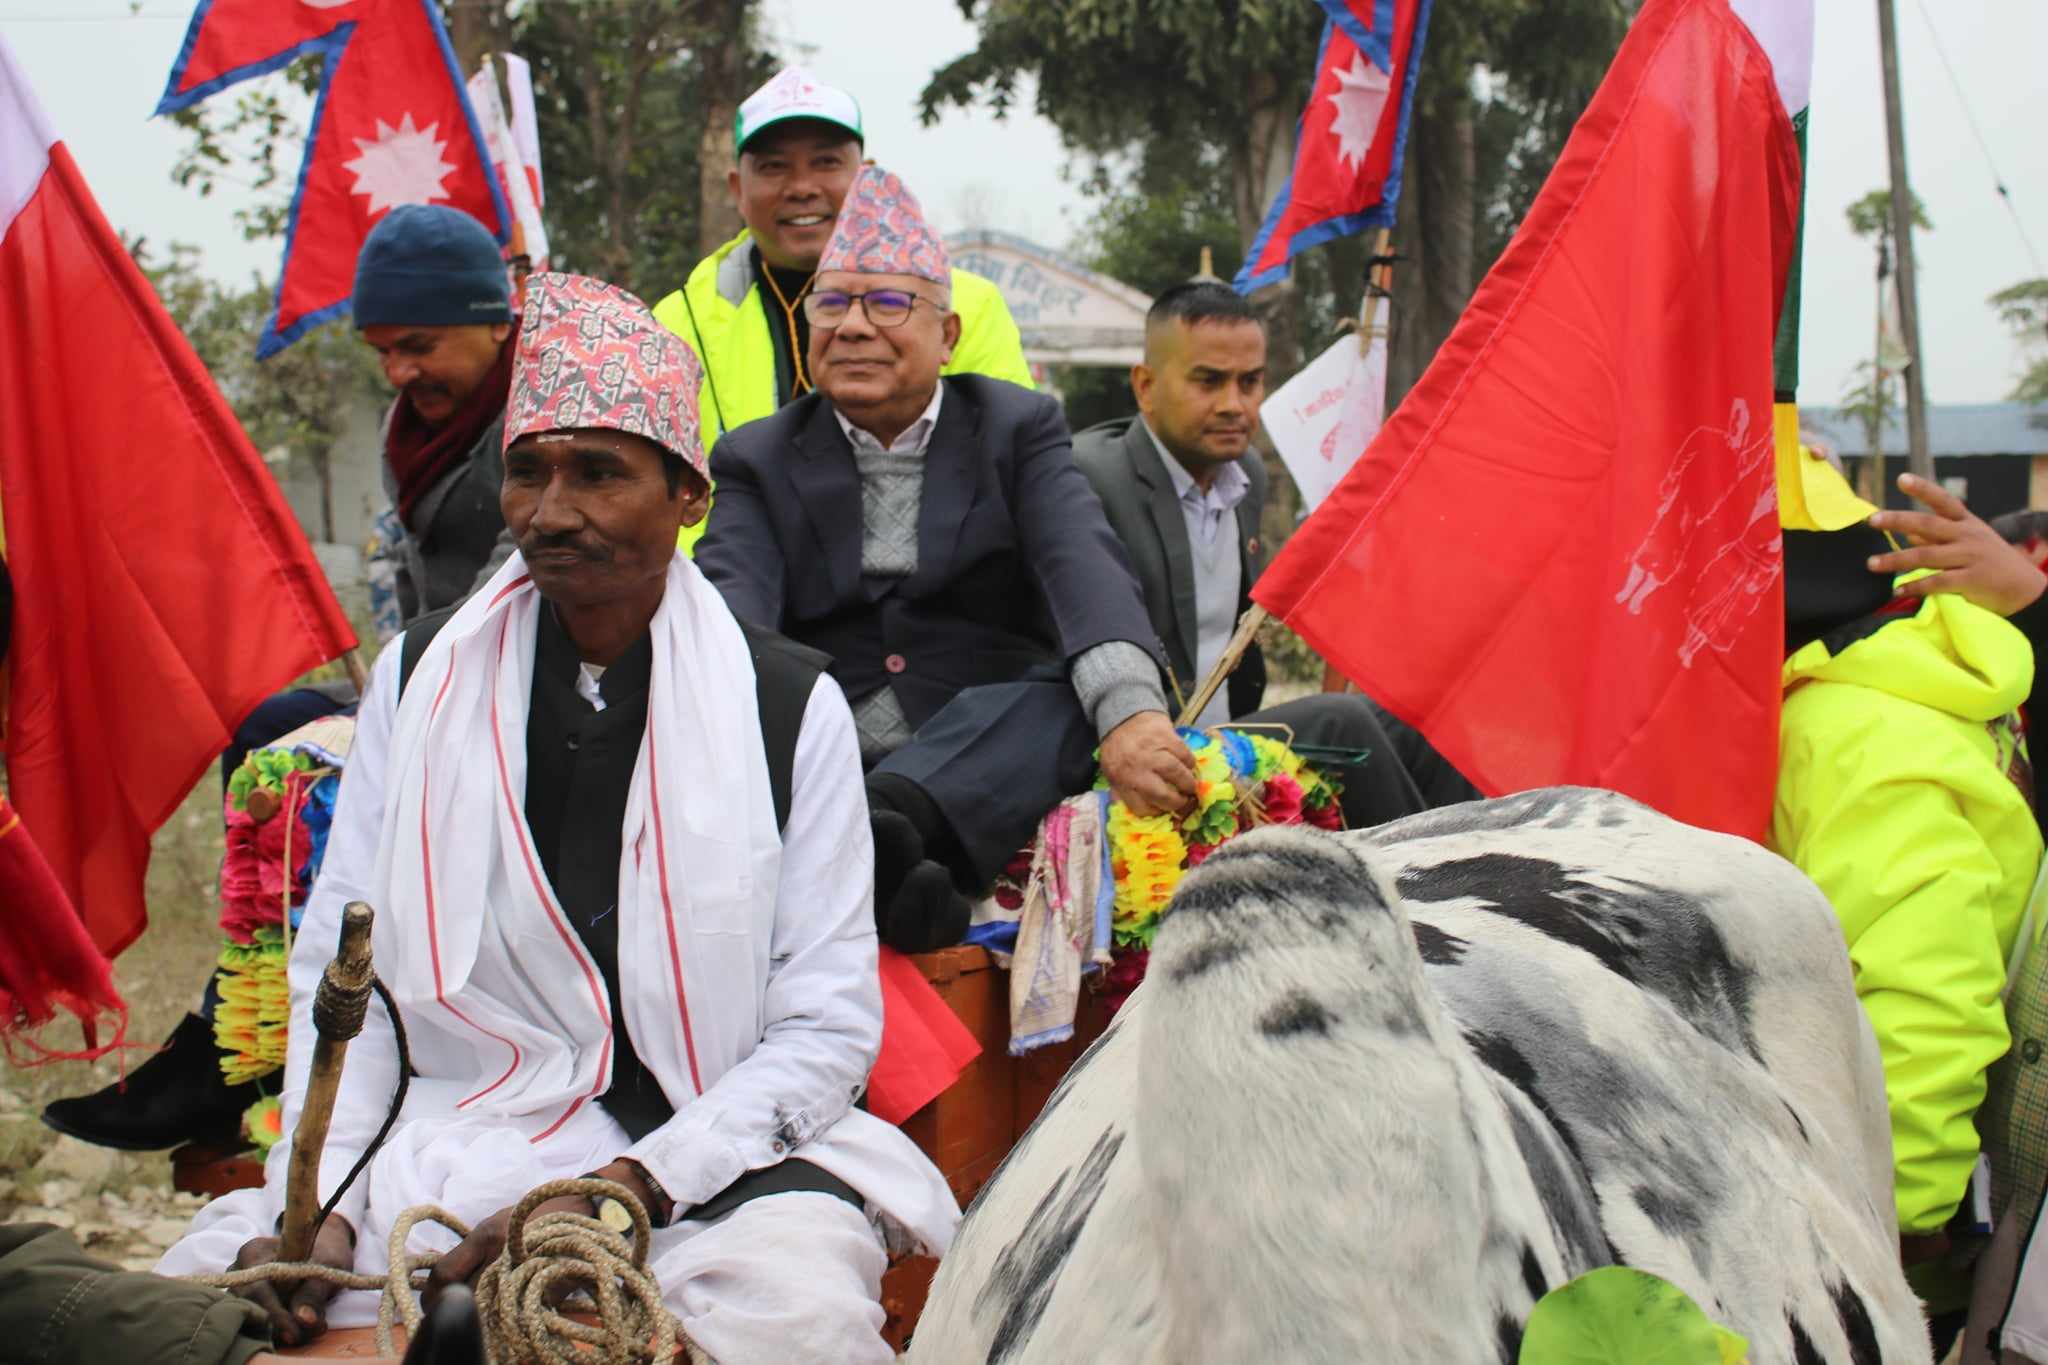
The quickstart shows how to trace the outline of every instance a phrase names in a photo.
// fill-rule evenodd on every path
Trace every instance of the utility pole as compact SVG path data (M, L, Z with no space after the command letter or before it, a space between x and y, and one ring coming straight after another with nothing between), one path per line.
M1915 475L1933 481L1934 471L1927 431L1925 380L1917 312L1916 268L1913 247L1914 200L1908 181L1893 0L1877 0L1889 159L1892 218L1896 245L1900 318L1908 359L1905 376L1909 468Z

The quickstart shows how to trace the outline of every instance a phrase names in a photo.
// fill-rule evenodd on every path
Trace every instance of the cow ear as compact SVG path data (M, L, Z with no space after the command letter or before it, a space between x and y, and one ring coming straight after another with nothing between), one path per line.
M1703 1362L1742 1365L1749 1358L1746 1339L1714 1323L1684 1291L1654 1275L1627 1267L1609 1266L1593 1270L1545 1294L1532 1309L1519 1349L1519 1365L1699 1365Z

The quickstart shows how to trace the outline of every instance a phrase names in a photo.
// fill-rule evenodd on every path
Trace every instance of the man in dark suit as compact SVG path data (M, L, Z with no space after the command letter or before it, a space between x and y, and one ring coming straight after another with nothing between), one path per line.
M696 560L739 617L825 652L856 714L876 844L876 917L884 941L911 951L957 941L968 925L967 892L987 885L1060 798L1088 788L1099 764L1115 793L1139 814L1181 809L1195 796L1193 760L1169 720L1152 626L1122 549L1071 457L1070 439L1056 402L1012 384L973 375L939 376L959 333L943 247L895 176L868 166L853 183L805 304L811 327L810 361L817 392L724 435L711 456L717 501Z
M1244 298L1221 284L1189 282L1160 294L1148 316L1145 360L1131 370L1140 416L1094 426L1075 437L1073 453L1131 559L1178 686L1192 695L1220 658L1264 563L1258 532L1268 479L1261 458L1246 458L1264 391L1266 348L1263 327ZM1317 695L1260 711L1267 675L1256 643L1199 716L1197 724L1287 725L1303 754L1341 779L1347 824L1360 827L1477 795L1476 789L1439 756L1421 735L1358 694Z

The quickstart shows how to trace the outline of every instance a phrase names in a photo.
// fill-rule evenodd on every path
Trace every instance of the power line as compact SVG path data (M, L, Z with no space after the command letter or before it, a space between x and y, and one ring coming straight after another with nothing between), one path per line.
M1946 73L1973 135L1983 154L1997 193L2003 201L2038 276L2048 276L2048 271L2025 228L2009 190L1997 167L1987 140L1983 134L1957 75L1943 48L1924 0L1919 0L1919 6L1933 46Z

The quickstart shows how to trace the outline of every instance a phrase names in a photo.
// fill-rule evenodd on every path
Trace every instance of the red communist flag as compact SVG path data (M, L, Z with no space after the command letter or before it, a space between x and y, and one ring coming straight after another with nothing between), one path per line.
M12 54L0 40L0 394L0 522L14 597L5 734L9 792L101 952L113 956L145 925L143 883L151 834L187 794L255 704L288 680L353 646L352 631L279 490L211 379L100 212L63 143L57 141ZM55 959L34 957L41 934L0 937L0 973L12 975L62 972ZM53 910L9 900L0 915L49 918Z
M1614 788L1691 823L1756 837L1765 829L1774 784L1783 602L1771 423L1773 329L1796 231L1800 174L1797 147L1765 53L1723 0L1649 0L1526 219L1416 388L1258 583L1253 595L1365 690L1413 724L1490 795L1563 782Z
M276 312L259 343L258 354L269 355L348 307L356 256L371 226L391 208L404 203L442 203L470 212L505 241L510 221L434 0L200 0L156 113L173 113L241 81L271 72L306 54L324 57L324 70L287 235Z

